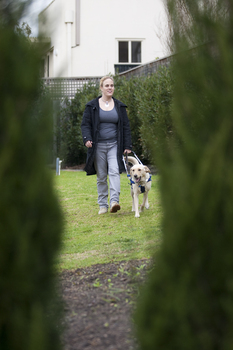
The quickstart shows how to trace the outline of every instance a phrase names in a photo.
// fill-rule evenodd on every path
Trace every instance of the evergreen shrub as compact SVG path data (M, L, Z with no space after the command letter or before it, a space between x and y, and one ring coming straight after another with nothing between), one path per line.
M171 112L172 92L173 82L170 68L163 66L161 66L156 73L149 75L143 79L141 81L140 89L136 89L136 94L135 103L137 107L138 118L140 121L139 126L139 130L143 152L147 156L146 158L153 162L158 166L157 161L157 157L162 151L165 146L169 143L174 133L171 116Z
M198 350L230 350L233 346L233 254L233 137L233 64L233 1L172 1L168 1L173 33L174 50L178 52L172 68L174 79L171 113L173 127L175 135L166 145L157 159L159 164L161 196L164 214L163 225L163 241L159 252L154 259L155 265L142 292L135 316L138 339L142 350ZM196 44L196 48L188 51L191 42ZM165 138L161 135L159 140L163 143Z
M138 92L141 91L141 87L142 79L138 77L131 77L129 80L123 77L117 76L114 78L115 84L115 94L114 92L115 97L127 105L127 112L130 124L133 149L133 150L144 163L148 161L147 157L147 153L143 149L143 143L142 143L140 130L141 122L138 111L138 106L136 98Z
M4 23L0 22L0 125L0 185L1 189L0 202L0 350L60 350L59 306L56 302L54 263L61 242L62 218L61 210L53 186L52 175L46 166L47 158L47 152L52 135L52 116L48 109L49 104L39 97L41 89L39 76L40 66L40 56L35 47L29 44L27 39L14 31L14 21L8 20L9 12L5 16Z
M170 113L172 97L172 89L173 83L170 71L170 69L164 66L160 66L157 72L147 76L138 77L134 76L128 79L118 76L115 78L116 82L116 91L115 95L127 105L127 110L130 122L132 135L133 149L138 156L142 159L144 163L151 163L153 158L153 162L157 163L156 159L153 155L161 152L162 144L160 134L165 135L166 143L172 137L173 133L172 123ZM157 142L159 138L161 142ZM156 150L154 154L152 150Z

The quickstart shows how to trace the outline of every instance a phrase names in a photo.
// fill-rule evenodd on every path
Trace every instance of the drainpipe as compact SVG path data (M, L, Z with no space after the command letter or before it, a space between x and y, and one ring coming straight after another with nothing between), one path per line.
M71 65L71 55L72 37L72 30L71 32L73 22L74 20L74 14L72 10L67 10L65 13L66 32L67 38L67 49L66 47L67 55L67 69L68 77L71 77L72 72Z

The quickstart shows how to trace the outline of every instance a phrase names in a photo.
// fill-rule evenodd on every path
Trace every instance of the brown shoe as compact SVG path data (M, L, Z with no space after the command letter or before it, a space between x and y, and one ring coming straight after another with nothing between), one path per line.
M116 202L112 202L110 212L113 213L118 212L116 211L120 210L120 205Z

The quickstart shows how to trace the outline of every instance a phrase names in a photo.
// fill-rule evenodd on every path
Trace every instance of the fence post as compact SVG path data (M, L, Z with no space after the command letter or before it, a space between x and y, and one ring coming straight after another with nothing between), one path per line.
M56 161L56 175L60 175L60 160L57 156Z

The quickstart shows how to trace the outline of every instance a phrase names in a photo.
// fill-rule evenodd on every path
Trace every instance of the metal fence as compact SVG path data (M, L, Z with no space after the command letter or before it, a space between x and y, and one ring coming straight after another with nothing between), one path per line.
M73 78L41 78L44 83L44 84L48 89L53 99L62 99L66 97L70 99L74 98L77 91L77 89L82 89L85 84L86 86L86 84L95 86L100 84L99 83L101 77L85 77L79 78L81 77Z
M127 71L123 72L118 75L121 77L125 77L128 79L132 77L133 76L141 77L150 75L154 73L162 66L167 66L167 68L170 64L173 56L169 56L164 58L156 60L146 64L141 65L135 68L133 68Z

